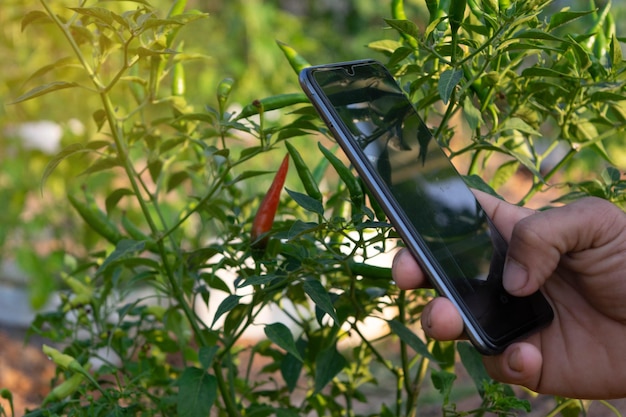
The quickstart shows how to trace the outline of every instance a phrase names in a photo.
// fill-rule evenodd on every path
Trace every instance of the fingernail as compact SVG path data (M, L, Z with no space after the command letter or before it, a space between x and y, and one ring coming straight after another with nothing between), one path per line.
M517 373L522 373L524 369L523 364L523 360L520 348L515 348L508 356L507 363L508 367L513 371Z
M503 273L503 285L507 292L514 294L524 287L525 287L528 281L528 272L526 268L515 260L513 258L507 257Z

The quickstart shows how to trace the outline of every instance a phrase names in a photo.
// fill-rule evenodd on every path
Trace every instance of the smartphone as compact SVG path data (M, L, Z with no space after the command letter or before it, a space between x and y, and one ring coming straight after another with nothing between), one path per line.
M462 315L467 336L481 353L489 355L501 353L506 346L549 324L553 317L553 310L540 291L526 297L514 297L506 292L502 284L502 274L507 248L506 242L485 213L472 192L419 116L407 96L387 69L375 60L364 60L309 67L300 72L301 86L364 182L386 213L390 222L429 277L432 284L439 293L452 301Z

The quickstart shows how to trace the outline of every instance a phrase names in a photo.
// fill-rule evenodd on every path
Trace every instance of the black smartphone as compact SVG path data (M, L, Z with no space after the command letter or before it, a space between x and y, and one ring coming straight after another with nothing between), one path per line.
M507 293L502 286L502 273L508 245L491 222L467 185L436 141L395 79L381 63L373 60L364 60L309 67L300 72L301 86L371 192L385 211L389 220L429 277L436 290L455 304L463 318L466 334L482 354L499 354L508 345L547 325L553 319L553 310L541 292L525 297L515 297Z

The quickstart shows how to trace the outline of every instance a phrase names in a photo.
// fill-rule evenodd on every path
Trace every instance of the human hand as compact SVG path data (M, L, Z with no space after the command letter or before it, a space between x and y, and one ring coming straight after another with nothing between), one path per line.
M476 192L479 201L509 244L502 285L513 295L520 296L529 295L540 288L551 303L555 314L553 322L547 327L523 341L510 345L501 355L484 357L486 369L493 378L502 382L523 385L536 392L576 398L618 398L626 396L626 214L609 202L595 198L585 198L566 206L539 212L509 204L484 193ZM437 297L425 307L421 319L425 334L439 340L454 340L462 337L463 327L461 317L451 302L443 297ZM408 250L402 250L395 257L392 272L398 288L409 289L427 286L426 277Z

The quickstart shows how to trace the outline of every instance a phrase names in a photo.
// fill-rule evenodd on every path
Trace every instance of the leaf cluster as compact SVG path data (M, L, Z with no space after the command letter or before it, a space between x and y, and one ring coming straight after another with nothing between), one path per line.
M404 83L407 93L426 118L436 124L435 135L453 158L465 156L468 175L481 174L491 188L498 191L516 174L527 172L533 178L514 196L520 204L525 204L537 193L552 189L567 188L568 180L577 169L593 164L595 170L624 166L618 147L622 144L624 122L623 113L626 95L623 56L609 4L600 9L576 11L566 8L547 16L545 11L550 2L514 2L508 7L486 7L487 2L469 1L459 29L454 33L447 30L448 15L441 5L431 11L429 25L422 30L409 20L391 19L386 23L403 36L400 42L380 41L369 45L388 56L387 64ZM451 127L461 121L457 130Z

